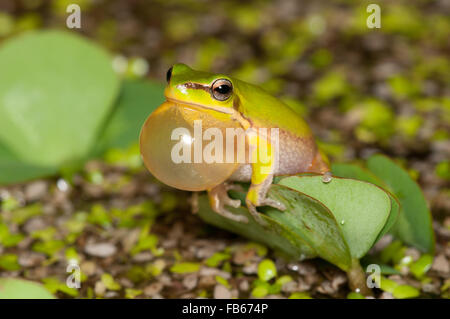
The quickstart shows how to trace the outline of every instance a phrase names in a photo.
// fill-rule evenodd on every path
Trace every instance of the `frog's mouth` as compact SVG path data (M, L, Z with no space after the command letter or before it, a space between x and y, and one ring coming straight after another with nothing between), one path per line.
M193 103L184 101L182 101L172 98L170 98L166 96L166 100L175 104L180 105L185 105L190 106L196 108L211 110L221 113L231 115L235 113L235 110L226 107L210 106Z

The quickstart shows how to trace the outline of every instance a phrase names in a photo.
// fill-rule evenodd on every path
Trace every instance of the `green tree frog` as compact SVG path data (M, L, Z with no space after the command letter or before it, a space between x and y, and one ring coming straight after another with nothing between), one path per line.
M259 87L225 75L196 71L184 64L176 64L167 71L167 85L164 93L167 101L151 114L143 126L140 137L140 146L142 157L146 166L155 177L172 187L193 191L207 190L212 209L219 214L231 219L242 222L248 221L245 216L233 214L226 206L239 207L241 202L228 196L228 191L239 187L235 182L251 182L245 202L252 216L258 221L262 222L256 206L271 206L281 210L286 210L282 204L266 196L274 176L304 172L329 173L329 162L325 155L319 151L309 127L299 114L278 99ZM206 153L213 157L215 162L201 157ZM238 152L226 159L230 150ZM244 152L239 154L240 150L238 146L243 146ZM220 136L226 141L218 141ZM219 156L222 151L227 154ZM228 135L230 128L233 134ZM212 141L217 142L211 147Z

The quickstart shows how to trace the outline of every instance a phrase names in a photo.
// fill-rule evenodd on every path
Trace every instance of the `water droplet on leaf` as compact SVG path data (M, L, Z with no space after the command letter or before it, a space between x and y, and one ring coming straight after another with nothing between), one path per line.
M322 175L322 181L323 183L327 183L331 182L332 178L332 175L330 171L326 172Z

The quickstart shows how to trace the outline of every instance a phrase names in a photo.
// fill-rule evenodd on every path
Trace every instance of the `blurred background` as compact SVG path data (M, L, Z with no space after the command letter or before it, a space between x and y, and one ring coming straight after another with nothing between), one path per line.
M262 0L240 1L178 0L1 0L0 5L0 48L32 31L51 29L79 35L98 50L109 52L114 75L105 75L109 80L89 75L91 65L75 66L87 72L72 79L89 84L89 94L104 92L105 100L92 101L91 108L80 109L78 127L94 113L97 105L105 104L97 123L91 123L94 131L89 145L81 145L79 153L59 153L60 149L30 154L19 148L21 131L13 135L6 124L0 130L0 190L3 220L0 230L0 277L22 277L43 282L50 291L60 297L145 297L248 296L252 273L251 267L267 254L264 248L206 225L188 213L187 193L176 192L155 181L140 163L137 139L142 122L163 100L162 89L167 69L174 63L183 62L195 69L224 73L261 86L284 101L303 115L312 128L320 145L333 162L360 161L379 151L400 162L420 185L430 205L445 275L434 279L437 287L431 286L430 293L436 295L448 293L441 288L448 276L450 214L450 0L376 1L381 8L381 29L368 29L366 7L374 1L330 1ZM6 105L7 87L14 74L15 84L27 77L27 71L15 66L25 52L31 56L58 51L57 46L21 47L17 45L0 55L0 66L12 65L16 68L0 73L0 102ZM316 264L305 264L302 271L316 274L312 282L303 282L305 291L312 296L333 297L345 296L346 290L339 281L342 274L335 268L320 270ZM65 289L65 259L76 256L84 270L82 290ZM74 3L81 7L81 29L67 29L67 6ZM198 273L198 262L218 252L225 254L217 263L211 262L212 273ZM55 117L48 122L49 134L58 135L58 129L51 126L60 120ZM215 289L217 275L225 281L226 292ZM248 273L240 268L241 280L231 269L232 265L246 265ZM240 255L221 252L228 246L239 247ZM322 283L328 280L337 284L325 287ZM184 266L169 271L178 261ZM404 247L401 254L415 254ZM99 58L91 70L104 62ZM52 75L59 82L57 71Z

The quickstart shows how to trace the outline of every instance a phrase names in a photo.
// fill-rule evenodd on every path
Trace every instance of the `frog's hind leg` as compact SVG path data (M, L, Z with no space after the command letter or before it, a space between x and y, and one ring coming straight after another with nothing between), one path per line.
M241 201L237 199L231 199L228 195L228 190L238 190L239 185L230 184L226 183L223 183L207 191L212 209L217 213L225 217L238 222L248 223L248 220L246 216L234 214L225 208L225 205L228 205L232 207L237 208L241 206Z
M330 170L330 162L328 158L325 153L320 150L318 150L307 172L311 172L323 174L329 172Z
M261 206L270 206L282 211L283 211L287 208L282 203L272 199L267 196L269 190L273 180L274 172L278 166L277 149L271 145L272 141L261 135L253 134L248 135L250 145L253 145L251 156L252 160L252 166L251 185L247 193L246 200L247 207L255 220L263 226L267 224L258 212L256 207Z
M270 206L279 210L282 211L286 210L286 208L282 203L268 197L267 194L271 186L273 179L273 174L269 174L264 176L264 180L259 183L260 184L253 183L253 180L257 180L257 178L252 178L252 183L247 194L246 199L246 204L249 211L253 217L259 224L263 226L267 225L266 220L265 222L256 208L258 206Z

